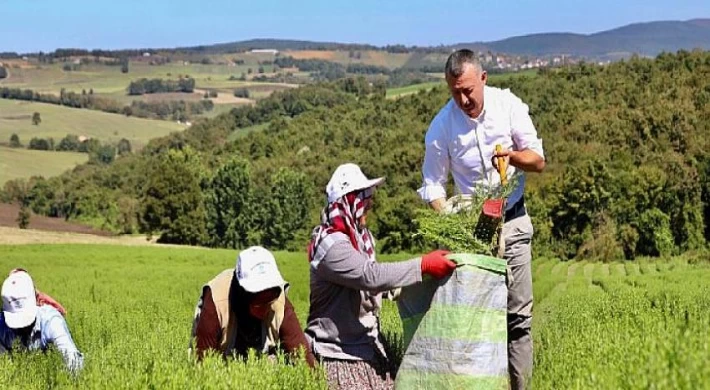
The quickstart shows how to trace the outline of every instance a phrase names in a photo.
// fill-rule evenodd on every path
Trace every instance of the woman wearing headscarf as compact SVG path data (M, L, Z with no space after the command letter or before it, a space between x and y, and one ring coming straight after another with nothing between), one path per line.
M375 243L366 223L368 212L371 208L374 189L383 182L384 178L368 179L356 164L343 164L336 169L326 188L328 204L323 210L321 224L314 229L308 249L310 265L310 311L305 332L314 353L322 362L327 374L329 386L334 389L388 389L393 387L394 377L393 368L385 352L380 334L379 314L383 292L418 283L422 281L422 275L430 275L438 280L451 274L457 265L445 257L448 252L439 250L411 260L393 263L377 263L375 256Z

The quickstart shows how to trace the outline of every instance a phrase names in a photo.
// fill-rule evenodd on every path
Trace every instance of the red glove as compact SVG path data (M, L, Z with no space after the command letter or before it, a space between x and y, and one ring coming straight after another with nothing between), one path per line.
M456 263L453 262L445 257L449 252L445 250L436 250L422 256L421 269L423 275L430 275L436 279L441 279L451 274L456 267Z

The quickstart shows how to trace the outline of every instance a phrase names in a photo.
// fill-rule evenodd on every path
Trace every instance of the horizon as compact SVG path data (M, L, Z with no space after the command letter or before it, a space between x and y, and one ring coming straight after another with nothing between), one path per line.
M397 45L426 47L478 42L492 42L514 37L546 33L555 33L588 35L629 25L656 22L680 22L698 19L710 19L710 6L698 1L683 1L672 4L657 0L619 4L611 0L603 0L594 4L558 1L539 4L526 0L512 7L505 3L490 4L485 7L470 5L471 13L460 12L463 7L453 8L434 7L422 0L381 4L371 0L364 0L355 5L342 2L331 3L319 0L304 4L293 4L280 0L267 4L235 4L222 0L215 0L204 7L192 10L183 0L156 0L146 4L131 0L118 4L101 5L87 0L77 0L54 12L47 12L48 0L25 1L19 0L6 0L3 5L5 17L0 26L0 36L16 38L0 44L0 52L32 53L66 48L115 50L134 49L169 49L264 39L360 44L376 46ZM474 32L468 34L449 26L472 25ZM143 8L143 12L135 12L133 5Z

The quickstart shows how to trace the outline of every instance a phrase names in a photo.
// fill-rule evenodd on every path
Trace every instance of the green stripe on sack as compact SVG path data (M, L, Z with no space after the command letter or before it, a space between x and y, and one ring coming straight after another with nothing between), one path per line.
M457 253L453 254L450 254L446 257L460 265L469 265L500 274L505 275L507 270L506 261L502 259L483 255L467 253Z
M419 325L416 331L416 337L436 337L450 339L477 341L507 342L506 325L506 310L496 310L481 308L473 308L469 306L452 306L434 305L428 312Z
M468 376L448 374L429 374L411 370L400 370L397 375L395 386L396 389L464 389L468 390L473 389L508 389L508 380L507 376L483 377Z

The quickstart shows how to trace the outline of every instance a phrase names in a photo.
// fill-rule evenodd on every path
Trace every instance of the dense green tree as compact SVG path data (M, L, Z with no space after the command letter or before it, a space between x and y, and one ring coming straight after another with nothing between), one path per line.
M147 168L147 174L148 180L141 194L140 226L142 231L159 235L159 242L199 245L206 241L205 209L201 187L203 179L202 165L199 155L190 148L182 150L171 150L152 161Z
M307 180L303 173L294 171L288 168L280 168L270 179L271 187L267 197L261 201L264 206L264 215L261 224L263 235L263 243L271 248L280 249L286 249L298 231L308 225L308 217L310 206Z
M29 149L38 150L46 150L44 151L52 150L51 147L50 143L47 139L34 137L30 140L28 147Z
M253 234L258 222L260 205L255 203L250 176L250 172L247 162L238 158L234 158L229 160L217 169L206 193L207 215L207 226L211 245L235 248L244 247L254 242Z
M22 146L19 136L15 133L13 133L10 138L9 143L10 147L15 148L23 147Z
M124 155L132 153L132 149L130 141L124 138L122 138L118 143L117 147L117 151L118 155Z
M78 151L80 147L81 143L76 135L69 134L61 140L57 146L56 150L61 151Z

